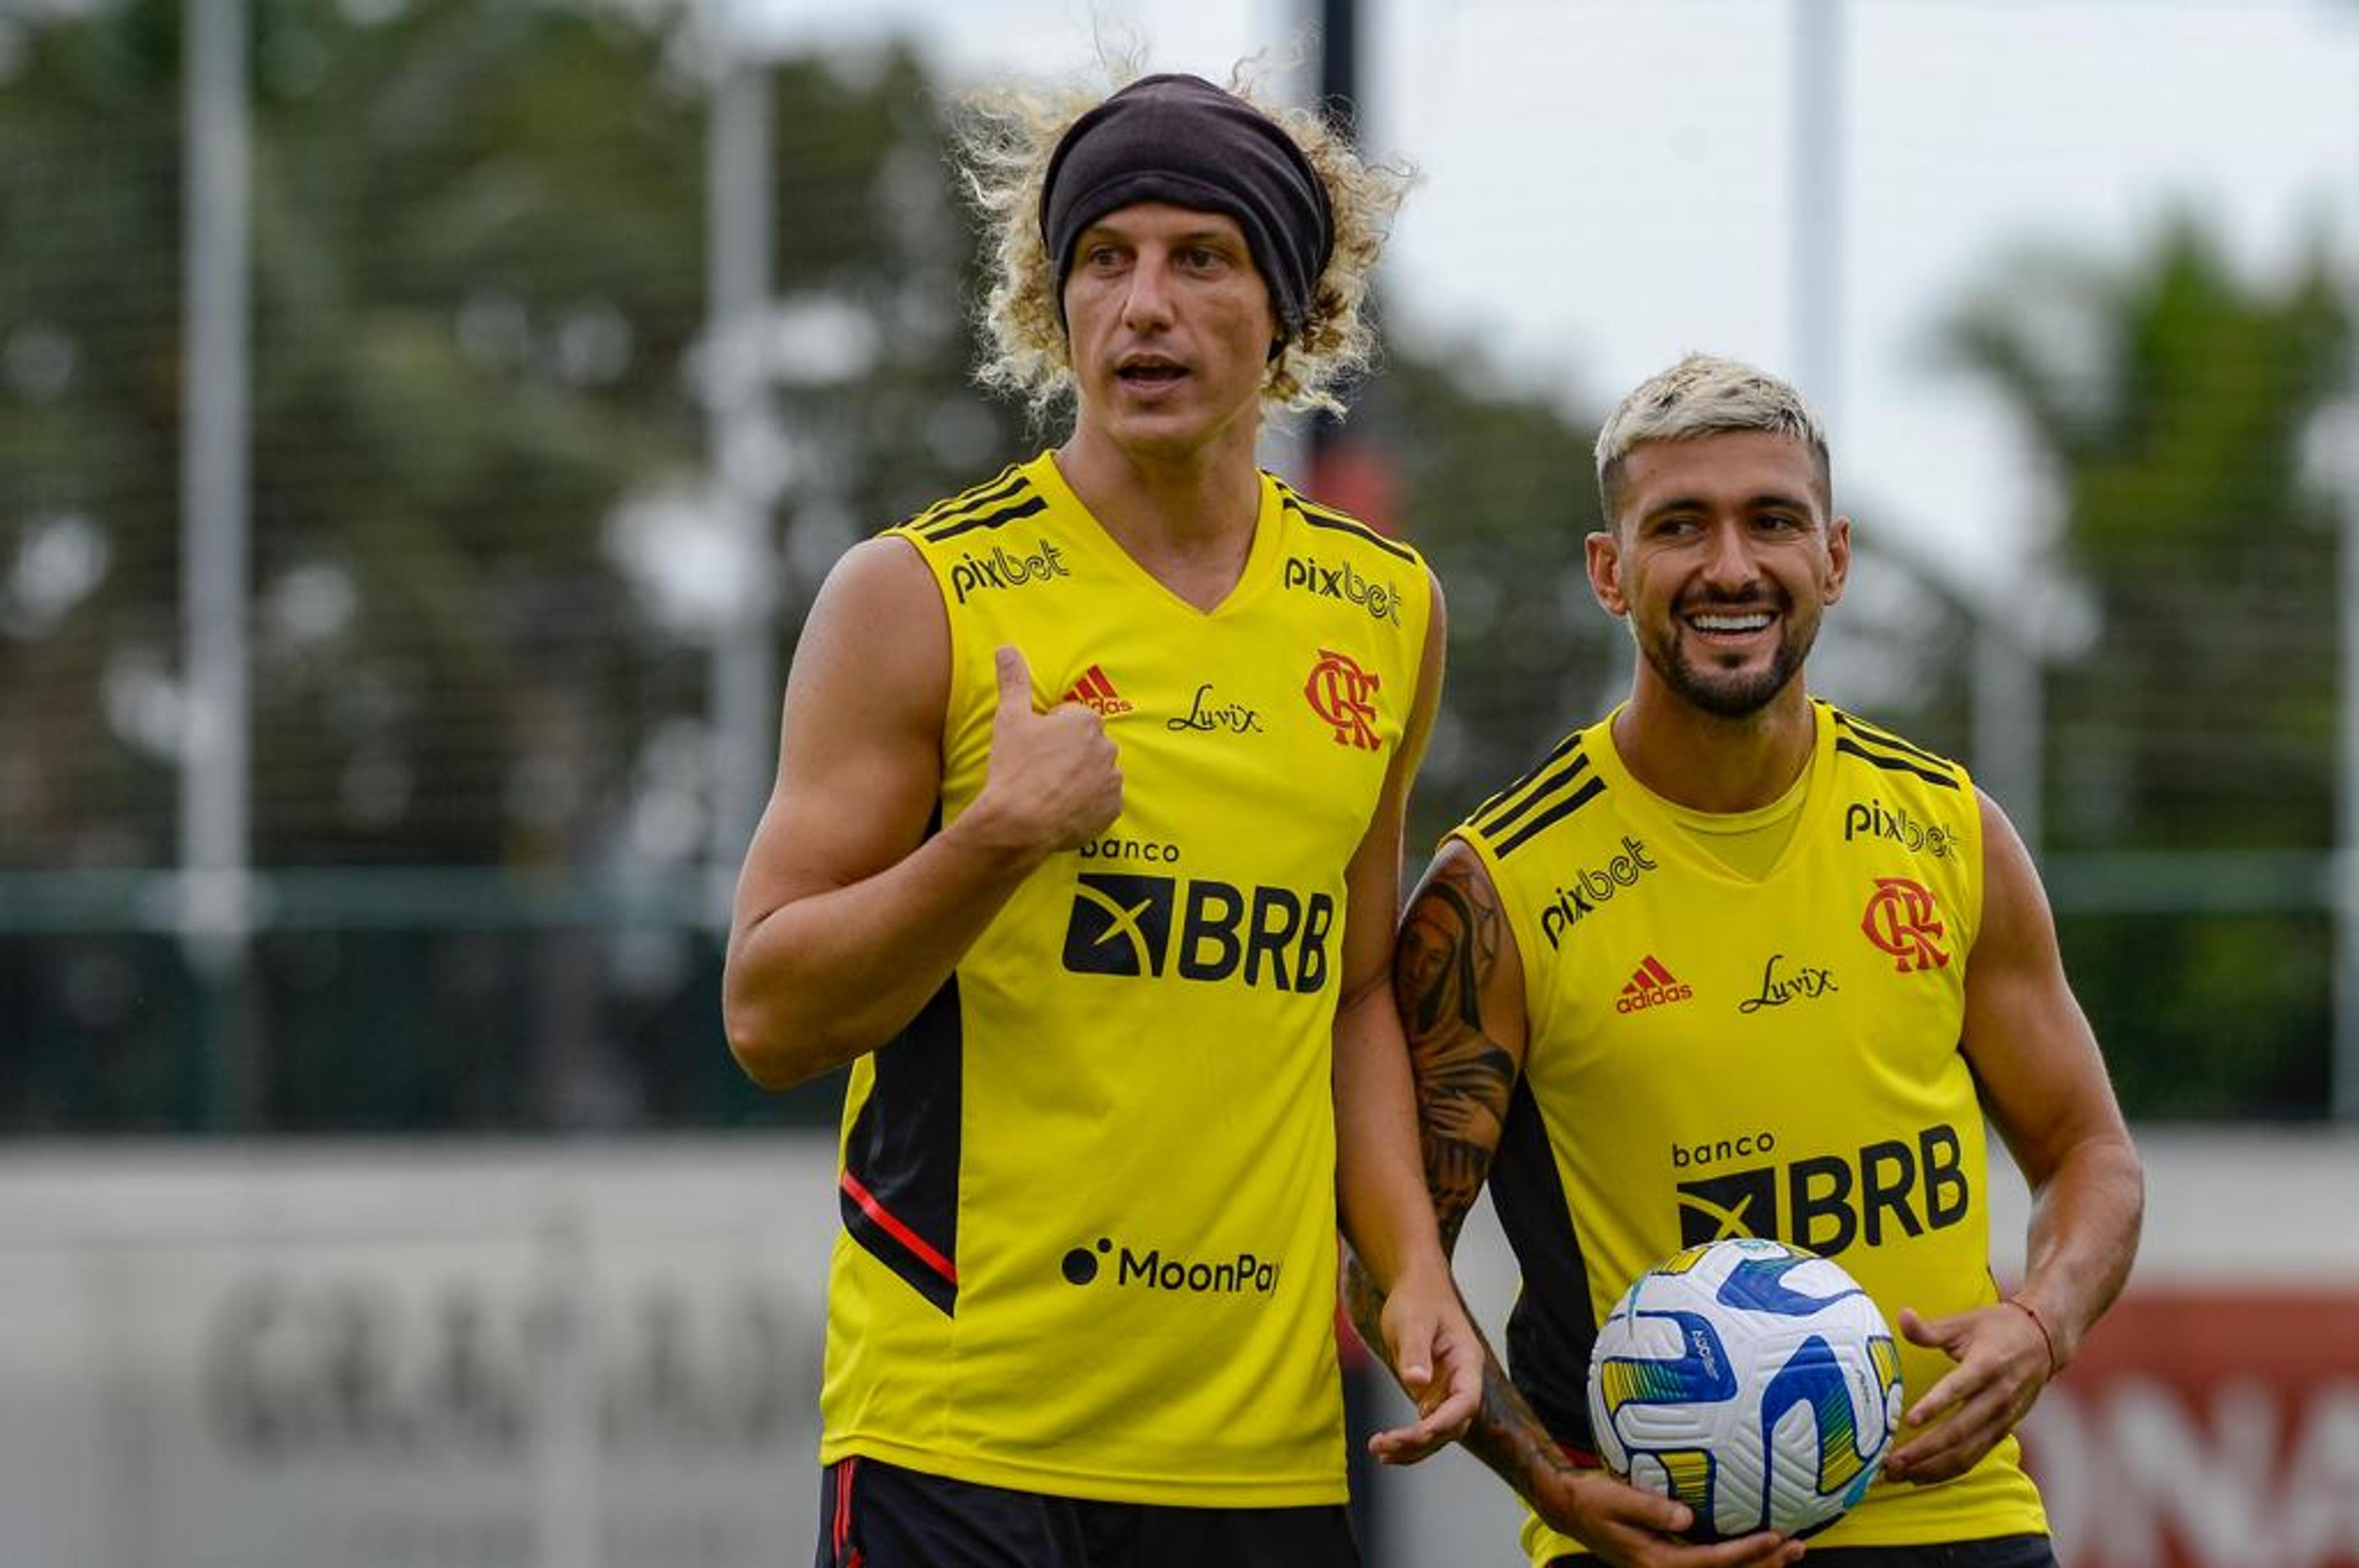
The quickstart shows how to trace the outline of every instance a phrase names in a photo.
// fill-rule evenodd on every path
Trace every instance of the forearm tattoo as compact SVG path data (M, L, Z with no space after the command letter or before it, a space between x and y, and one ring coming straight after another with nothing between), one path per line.
M1407 1033L1419 1102L1423 1164L1446 1248L1451 1249L1489 1173L1519 1070L1518 1055L1495 1039L1483 1017L1484 990L1496 978L1504 949L1504 919L1495 891L1476 869L1451 863L1421 887L1408 911L1396 948L1393 977L1396 1002ZM1470 1451L1529 1498L1543 1476L1575 1469L1493 1356L1486 1357L1481 1403L1463 1442ZM1381 1313L1385 1298L1354 1259L1345 1271L1345 1308L1366 1343L1382 1354Z
M1421 888L1408 911L1395 951L1394 995L1406 1029L1419 1102L1423 1162L1446 1246L1451 1246L1484 1183L1499 1140L1518 1069L1517 1060L1484 1029L1482 998L1500 962L1503 920L1495 892L1481 876L1450 866Z
M1563 1451L1495 1357L1486 1360L1481 1400L1476 1415L1462 1441L1463 1446L1529 1501L1540 1503L1534 1491L1540 1477L1549 1474L1568 1474L1582 1468Z

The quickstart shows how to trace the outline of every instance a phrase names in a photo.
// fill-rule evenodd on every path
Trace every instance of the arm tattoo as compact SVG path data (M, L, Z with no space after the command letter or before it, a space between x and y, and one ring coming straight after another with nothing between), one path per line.
M1480 1403L1475 1417L1462 1440L1462 1445L1529 1501L1539 1502L1533 1493L1538 1478L1546 1474L1568 1474L1580 1469L1551 1435L1495 1357L1486 1360Z
M1504 920L1495 889L1477 872L1451 865L1419 889L1406 915L1394 957L1395 1000L1407 1033L1419 1103L1423 1162L1446 1249L1451 1250L1489 1172L1521 1067L1516 1055L1496 1042L1485 1027L1482 1000L1502 957ZM1576 1470L1494 1356L1486 1353L1481 1402L1462 1444L1531 1501L1541 1476ZM1346 1309L1364 1342L1382 1355L1381 1314L1385 1298L1354 1259L1348 1261L1343 1286Z
M1395 952L1395 999L1405 1025L1418 1094L1424 1165L1446 1246L1451 1247L1484 1183L1501 1132L1518 1069L1516 1058L1487 1033L1482 1015L1483 989L1495 974L1501 952L1502 917L1495 892L1484 879L1447 871L1422 889L1409 909Z

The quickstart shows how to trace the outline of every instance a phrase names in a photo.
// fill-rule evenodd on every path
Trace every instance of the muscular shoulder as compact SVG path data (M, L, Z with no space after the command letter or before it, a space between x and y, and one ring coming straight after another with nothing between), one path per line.
M856 723L863 712L883 721L904 721L924 730L938 727L947 696L950 660L948 626L941 598L932 576L910 542L890 534L863 541L841 557L822 585L805 622L789 676L788 708L790 741L799 718L832 728L835 722Z
M1593 750L1609 742L1599 726L1592 726L1566 734L1530 768L1475 808L1454 831L1492 862L1503 864L1543 838L1580 829L1582 810L1605 791L1605 781L1593 763Z

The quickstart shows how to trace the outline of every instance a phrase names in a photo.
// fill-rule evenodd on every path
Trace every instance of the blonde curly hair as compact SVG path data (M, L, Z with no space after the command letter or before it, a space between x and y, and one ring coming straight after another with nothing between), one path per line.
M1047 88L1010 83L978 89L958 101L952 124L954 162L960 182L982 218L989 243L990 287L977 313L984 346L975 379L987 389L1016 395L1039 417L1074 389L1053 264L1038 225L1042 188L1052 153L1071 124L1122 85L1107 89L1080 83ZM1334 225L1332 254L1314 285L1304 322L1269 365L1262 394L1265 406L1343 414L1339 390L1374 367L1379 343L1368 307L1369 284L1395 213L1415 174L1407 165L1368 163L1342 132L1310 111L1277 103L1262 92L1254 73L1240 64L1225 86L1291 136L1326 188Z

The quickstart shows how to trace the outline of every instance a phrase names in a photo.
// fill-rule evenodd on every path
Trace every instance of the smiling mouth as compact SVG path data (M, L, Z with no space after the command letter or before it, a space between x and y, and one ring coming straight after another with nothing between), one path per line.
M1715 611L1692 612L1685 617L1688 624L1697 631L1709 634L1748 634L1766 629L1775 620L1772 612L1766 609L1741 611Z

